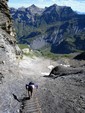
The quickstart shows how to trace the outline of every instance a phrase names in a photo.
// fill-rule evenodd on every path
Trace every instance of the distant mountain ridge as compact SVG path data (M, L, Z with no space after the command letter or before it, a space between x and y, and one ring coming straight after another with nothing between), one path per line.
M44 8L39 8L33 4L33 5L27 8L22 7L22 8L17 9L11 8L10 9L11 14L14 21L14 23L17 33L17 35L19 43L25 43L30 44L30 45L33 49L42 50L46 50L55 53L67 53L74 52L80 50L85 50L85 45L84 47L85 41L85 15L83 14L78 14L71 9L71 7L63 6L59 6L55 4L49 7Z

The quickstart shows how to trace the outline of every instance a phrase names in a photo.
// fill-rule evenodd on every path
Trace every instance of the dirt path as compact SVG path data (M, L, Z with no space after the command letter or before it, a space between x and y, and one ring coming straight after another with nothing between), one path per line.
M39 103L42 113L85 113L85 94L85 73L74 74L64 77L60 77L54 80L50 78L46 78L42 76L47 75L50 73L51 69L49 67L55 66L60 64L56 63L58 62L54 62L48 59L41 58L37 58L35 57L34 59L30 58L24 57L24 59L19 62L19 67L20 69L19 74L21 77L21 79L25 80L24 83L30 83L28 82L33 81L38 84L39 88L37 92L38 103ZM26 109L31 105L31 99L30 101L28 100L25 105L26 105L24 110L27 111ZM36 100L33 99L32 101L32 105L34 106L36 106ZM32 107L31 107L28 109L31 110ZM38 109L35 107L34 107L34 109Z
M20 108L20 113L42 113L41 107L40 106L38 98L37 93L35 90L32 97L33 98L25 97L21 103Z
M53 66L57 65L57 63L52 61L52 60L41 58L34 57L32 60L32 58L24 57L23 60L22 59L19 63L20 72L19 72L21 77L24 78L24 77L29 78L33 80L38 83L41 83L38 85L43 84L45 78L42 77L45 75L49 75L50 72L52 68L49 68L49 66Z
M40 105L40 100L38 99L40 94L39 92L42 88L42 87L46 82L46 78L42 77L45 75L48 75L50 72L53 66L54 67L56 64L56 62L54 62L51 60L49 60L47 59L34 57L33 59L31 58L26 57L24 56L23 60L19 61L18 62L19 67L20 71L19 72L19 76L23 79L25 79L28 84L31 80L32 81L38 84L39 88L38 90L30 100L28 100L28 99L21 103L21 112L19 113L42 113L42 111ZM24 108L22 107L23 105L24 103Z

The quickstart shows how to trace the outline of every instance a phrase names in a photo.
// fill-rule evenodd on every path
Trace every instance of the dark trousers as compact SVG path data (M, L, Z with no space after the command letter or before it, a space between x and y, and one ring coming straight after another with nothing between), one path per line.
M28 90L28 96L31 97L32 97L33 91L33 87L30 85L27 90Z

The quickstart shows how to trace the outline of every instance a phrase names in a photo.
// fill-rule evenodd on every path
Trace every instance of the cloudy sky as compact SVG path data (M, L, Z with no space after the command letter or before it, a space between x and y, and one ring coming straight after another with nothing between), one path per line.
M35 4L37 6L42 8L46 6L51 6L52 4L56 4L62 6L69 6L74 10L80 12L85 13L85 0L9 0L8 6L9 5L11 7L16 7L14 8L23 7L21 6L27 7L33 4Z

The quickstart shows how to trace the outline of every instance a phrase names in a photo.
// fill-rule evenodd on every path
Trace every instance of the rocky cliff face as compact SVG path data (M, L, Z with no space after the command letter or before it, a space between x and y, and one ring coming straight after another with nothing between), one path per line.
M17 70L16 66L17 68L16 56L17 50L19 53L20 49L17 47L16 42L16 38L15 40L16 34L13 27L11 17L9 11L9 9L7 3L8 0L0 0L0 103L3 103L1 104L0 105L0 113L6 113L10 112L9 113L17 112L18 111L14 111L18 108L14 107L14 104L13 103L17 104L14 100L12 96L13 89L12 84L13 82L13 84L15 83L16 85L15 81L17 73L15 73L15 69L17 72Z
M9 10L9 9L7 5L7 1L9 0L1 0L0 5L0 27L4 30L9 34L15 38L16 34L13 27L12 21Z
M12 51L15 55L18 49L18 47L16 45L16 35L15 30L13 26L12 19L10 15L10 13L7 3L8 0L1 0L0 3L0 49L4 48L5 51L8 52L7 54L11 52L10 57L12 56ZM12 47L13 50L11 50Z

